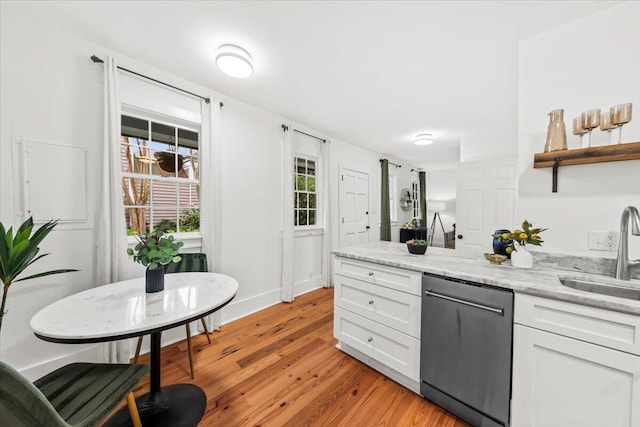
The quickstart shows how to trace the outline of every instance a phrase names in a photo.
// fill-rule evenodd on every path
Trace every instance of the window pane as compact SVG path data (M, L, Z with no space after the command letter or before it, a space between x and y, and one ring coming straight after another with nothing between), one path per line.
M307 225L307 211L305 210L299 210L298 213L299 213L298 218L298 225Z
M200 227L200 212L199 208L188 208L184 209L180 209L179 222L179 232L188 232L199 231Z
M127 229L127 235L135 235L147 233L148 231L147 222L148 224L149 210L146 208L125 208L125 218Z
M150 188L150 181L147 179L143 179L123 178L123 201L125 206L145 206L149 204Z
M176 146L176 127L153 122L151 124L151 133L152 147L156 150L175 150Z
M308 198L306 193L300 193L299 196L299 207L302 208L307 208L308 204Z
M156 206L162 206L175 208L178 206L177 183L164 181L154 180L151 186L151 205Z
M299 190L304 191L307 189L306 182L306 178L303 176L296 175L296 189Z
M315 192L315 181L316 181L315 177L307 177L306 182L307 180L307 190L311 192Z
M316 223L316 210L314 209L310 210L309 211L309 219L308 224L311 225L315 225Z
M196 132L184 129L178 128L178 152L182 154L194 155L198 156L199 138L198 133Z
M153 208L152 212L153 231L157 231L160 230L166 233L173 233L177 232L177 212L176 208L170 209L157 208Z
M309 160L307 162L307 174L310 175L316 175L316 166L315 161Z
M175 177L179 174L175 171L181 171L184 165L184 156L178 154L176 157L176 153L172 151L155 151L153 155L154 157L154 166L153 171L154 175L159 175L165 177Z
M296 158L297 172L297 173L302 174L306 174L306 160L303 158Z
M295 226L299 225L298 222L298 210L295 210L294 213L294 224Z
M311 208L315 209L316 207L316 194L309 194L308 197L308 207Z
M130 116L122 115L121 118L121 135L133 138L137 138L145 140L149 140L149 134L148 129L149 123L147 120L135 118Z
M133 160L133 168L132 172L141 174L149 175L149 167L151 155L150 151L146 146L146 141L141 141L143 145L130 147Z
M182 208L198 208L200 204L199 201L199 185L195 184L191 184L179 183L178 186L178 205Z

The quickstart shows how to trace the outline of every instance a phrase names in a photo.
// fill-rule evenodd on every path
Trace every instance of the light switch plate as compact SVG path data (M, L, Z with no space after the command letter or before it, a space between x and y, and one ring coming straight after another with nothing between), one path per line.
M589 231L588 236L589 244L588 248L591 250L606 251L616 251L618 247L619 236L619 232L611 231Z

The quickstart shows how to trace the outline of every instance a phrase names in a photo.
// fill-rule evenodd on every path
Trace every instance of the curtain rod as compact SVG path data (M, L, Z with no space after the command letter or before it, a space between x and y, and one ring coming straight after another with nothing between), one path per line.
M399 168L403 167L401 165L390 162L387 162L391 165L396 166L394 167ZM381 162L384 160L387 160L385 159L379 159L380 163Z
M208 105L210 103L210 99L189 91L180 88L164 82L158 80L125 68L118 66L118 69L140 77L171 88L201 99L205 101ZM89 58L95 63L104 63L104 60L94 55ZM223 107L223 103L221 102L219 107Z
M323 139L315 136L296 129L293 129L294 131L305 135L318 140L322 142L322 143L326 143L326 139Z

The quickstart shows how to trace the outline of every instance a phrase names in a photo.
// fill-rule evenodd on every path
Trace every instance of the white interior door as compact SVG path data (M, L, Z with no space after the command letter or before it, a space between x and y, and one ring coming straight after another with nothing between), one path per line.
M339 202L340 224L340 247L344 247L367 243L369 242L369 177L367 173L341 168L340 171L340 183L339 187L340 195Z
M510 156L509 158L491 159L475 162L464 162L459 166L458 173L456 216L456 250L479 253L486 252L492 252L492 235L495 230L503 228L512 229L515 225L515 206L517 194L516 159Z

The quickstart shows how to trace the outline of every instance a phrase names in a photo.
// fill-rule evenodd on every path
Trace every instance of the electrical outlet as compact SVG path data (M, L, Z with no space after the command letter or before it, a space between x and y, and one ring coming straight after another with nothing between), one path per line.
M616 251L618 246L619 237L619 233L614 231L589 231L588 236L589 244L588 248L591 250L606 251Z

